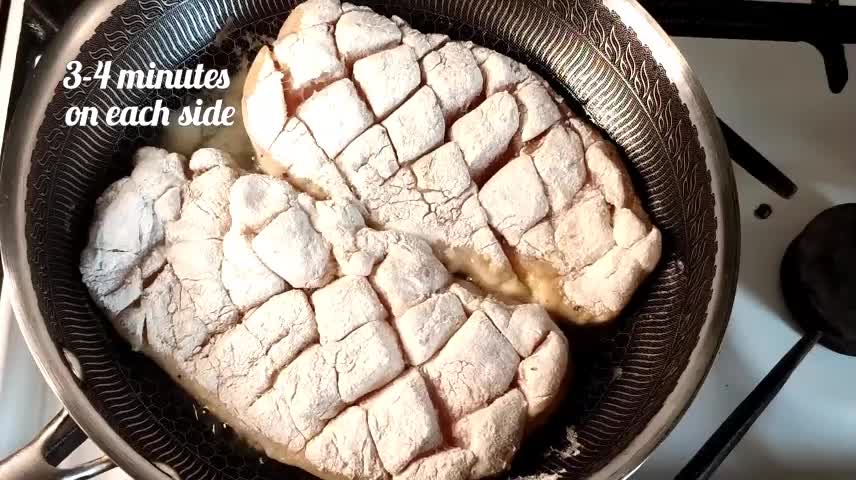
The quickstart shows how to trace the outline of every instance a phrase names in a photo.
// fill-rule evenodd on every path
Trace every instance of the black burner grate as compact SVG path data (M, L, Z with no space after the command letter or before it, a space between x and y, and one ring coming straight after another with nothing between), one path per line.
M639 0L643 5L658 21L670 35L678 36L797 42L806 42L817 48L823 57L830 89L835 93L841 92L848 81L848 70L843 45L856 43L856 6L841 6L837 0L813 0L812 4L757 1L727 0Z

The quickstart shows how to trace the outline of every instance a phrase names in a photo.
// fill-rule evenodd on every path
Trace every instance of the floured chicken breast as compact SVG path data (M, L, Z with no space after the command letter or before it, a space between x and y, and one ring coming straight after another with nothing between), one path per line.
M635 194L618 150L585 120L574 115L544 80L521 64L497 52L436 34L422 34L398 17L386 18L368 8L330 0L311 0L295 7L272 44L262 47L249 70L242 97L242 118L258 164L249 168L220 149L200 148L190 158L151 147L137 151L131 176L112 184L98 200L88 245L81 255L81 273L92 297L125 340L157 362L198 399L269 456L329 480L396 479L477 479L505 472L528 432L547 419L568 385L569 342L552 318L557 317L581 325L614 319L661 258L661 238Z
M539 303L577 325L613 320L628 303L633 293L658 263L661 252L661 232L652 225L635 194L618 150L582 118L576 117L544 80L519 63L497 52L441 35L420 33L399 18L388 19L368 9L332 0L311 0L298 6L286 21L275 43L259 52L247 78L244 94L244 122L264 172L285 178L317 198L353 201L374 228L407 233L428 242L450 273L465 276L487 290L519 301Z
M269 456L329 480L408 479L476 479L505 471L527 433L551 413L565 385L569 363L569 342L540 304L505 304L455 280L427 242L411 232L369 228L359 203L342 196L319 201L282 178L239 170L227 153L209 148L196 151L190 159L148 146L136 152L132 175L113 184L99 197L88 244L81 256L81 272L92 297L125 340L161 365L192 395ZM413 166L413 176L435 186L439 195L454 199L470 191L462 203L473 202L484 220L472 183L444 177L455 171ZM438 164L451 158L466 172L459 150L435 150ZM374 25L377 19L363 15L361 22Z

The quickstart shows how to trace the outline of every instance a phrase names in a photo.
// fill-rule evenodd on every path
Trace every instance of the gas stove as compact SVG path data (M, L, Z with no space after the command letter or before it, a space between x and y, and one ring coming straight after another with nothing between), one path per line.
M721 351L699 395L684 418L633 478L656 480L673 477L734 408L802 334L791 323L778 286L779 263L787 245L814 216L831 205L856 201L856 85L848 81L848 65L856 65L856 1L772 2L730 0L645 0L641 2L674 39L700 80L721 120L735 168L741 212L742 244L739 287L730 324ZM856 479L856 384L853 380L854 360L819 347L811 352L779 395L713 477L719 479ZM0 431L0 458L24 444L60 407L42 380L17 331L4 290L0 304L0 418L16 420ZM16 98L42 48L79 2L36 1L25 5L11 98ZM96 447L87 442L69 461L88 459L100 455ZM15 8L0 0L0 15L13 16ZM130 478L116 471L101 476L109 480Z

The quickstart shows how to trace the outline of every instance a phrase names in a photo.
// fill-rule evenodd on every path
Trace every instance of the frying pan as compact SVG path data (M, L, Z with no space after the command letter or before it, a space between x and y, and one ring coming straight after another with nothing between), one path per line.
M703 381L723 337L736 289L739 231L734 179L721 133L708 99L674 44L639 5L630 0L362 0L381 13L399 15L424 32L443 32L458 40L471 40L526 62L609 135L627 155L635 186L664 235L664 260L618 320L609 326L569 332L576 349L577 374L571 392L547 425L524 445L508 477L621 479L633 473L682 416ZM77 11L42 59L18 107L3 158L0 243L6 271L14 289L13 307L27 342L47 380L70 414L58 417L50 430L0 468L3 478L88 478L114 462L136 479L237 479L310 478L307 474L269 460L244 445L229 428L207 414L148 359L129 350L98 311L82 283L78 264L96 198L110 182L128 173L132 150L156 142L157 131L128 127L65 127L62 115L70 105L106 107L150 104L157 95L177 107L183 93L100 89L94 80L71 92L61 88L67 62L78 58L91 76L97 61L113 60L114 68L145 69L150 61L167 70L202 62L211 68L236 68L234 51L248 48L248 34L274 35L296 0L90 0ZM72 471L52 468L83 436L77 426L110 456Z

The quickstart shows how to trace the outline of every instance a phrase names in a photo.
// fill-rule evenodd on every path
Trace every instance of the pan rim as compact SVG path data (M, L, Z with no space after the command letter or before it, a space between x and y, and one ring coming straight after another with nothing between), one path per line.
M38 307L26 253L24 197L29 169L38 129L53 95L54 87L65 73L65 64L79 53L82 45L124 0L88 0L76 12L54 41L21 99L30 109L17 111L11 127L0 170L3 195L0 199L0 215L7 219L6 227L0 230L0 250L9 287L13 289L12 305L25 340L48 384L84 432L122 468L136 478L169 478L165 474L125 442L96 410L77 383L64 361L60 350L50 337L45 321ZM627 447L592 478L627 478L635 472L680 420L695 398L716 358L728 323L736 289L740 241L739 218L735 183L729 157L711 105L694 74L675 45L655 22L635 0L603 0L652 52L677 87L682 100L686 103L706 154L706 164L711 175L717 230L716 271L707 316L687 366L665 403Z
M719 353L730 318L737 287L740 252L740 222L736 183L729 154L713 108L701 84L677 47L665 31L636 0L603 0L604 5L611 9L629 26L662 66L670 80L677 86L681 100L686 103L693 123L698 128L699 140L705 153L714 197L714 214L717 221L716 240L718 246L715 258L716 270L706 319L699 332L699 339L691 354L687 365L661 408L650 420L647 426L615 457L604 467L593 475L592 479L627 479L642 467L656 448L677 425L695 400Z

